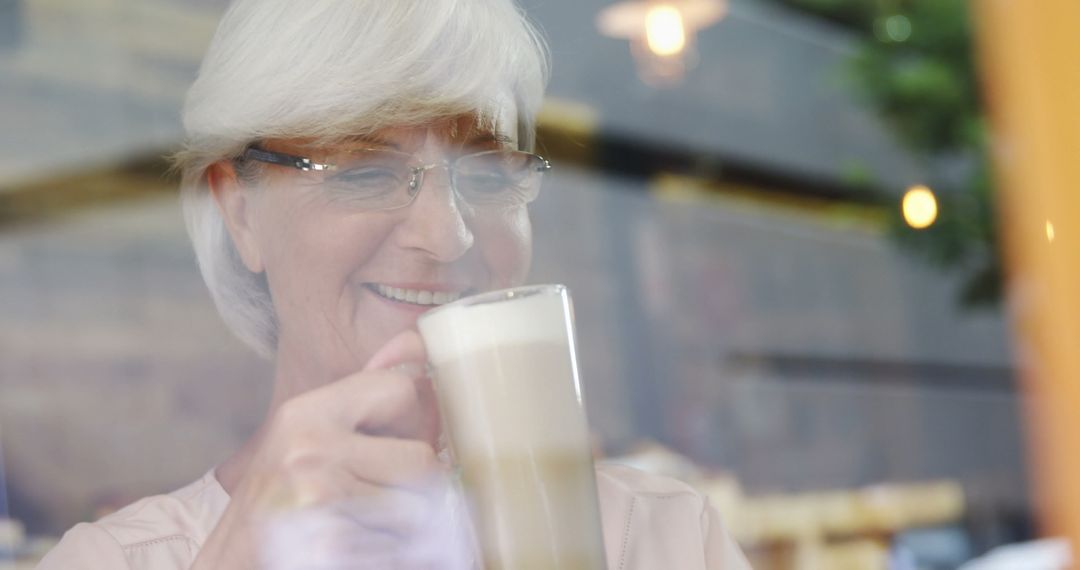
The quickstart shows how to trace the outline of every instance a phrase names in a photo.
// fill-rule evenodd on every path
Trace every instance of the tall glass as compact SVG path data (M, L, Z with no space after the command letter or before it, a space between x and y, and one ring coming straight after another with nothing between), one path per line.
M498 291L462 299L425 314L418 322L434 370L433 380L455 464L460 469L461 481L485 565L489 569L603 569L605 563L594 469L576 361L571 300L567 289L560 285L542 285Z

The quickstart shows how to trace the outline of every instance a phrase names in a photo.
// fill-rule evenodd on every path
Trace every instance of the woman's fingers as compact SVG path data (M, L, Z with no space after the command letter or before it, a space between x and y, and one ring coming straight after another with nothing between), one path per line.
M343 397L350 398L354 404L343 410L340 419L357 431L378 435L417 439L434 444L438 438L439 428L439 415L432 387L427 377L415 370L387 370L362 372L341 381Z
M370 358L362 370L377 370L388 369L406 364L424 366L427 359L426 351L421 337L416 330L406 330L391 339Z
M416 542L432 532L433 522L438 521L449 489L445 467L438 459L434 447L438 434L439 418L433 392L423 364L426 358L422 341L414 330L398 335L373 356L362 371L289 400L277 410L267 456L276 474L261 495L283 508L274 518L275 542L284 542L286 536L328 540L323 549L330 557L343 552L391 553L395 540L405 540L411 545L405 552L436 552L444 549L443 537L428 537ZM353 539L378 542L390 539L386 544L349 542ZM419 550L420 544L438 545ZM444 529L455 525L435 524ZM312 543L305 538L296 544ZM345 529L338 534L329 529Z
M433 388L427 372L427 353L421 337L416 330L406 330L390 340L369 360L364 370L378 370L387 369L405 374L413 378L416 399L423 417L418 427L421 431L422 438L433 442L437 439L440 425L437 404ZM394 431L378 431L382 433L394 434Z
M349 458L343 463L353 477L371 484L398 486L428 495L438 495L444 493L447 487L448 467L440 461L434 448L427 442L386 437L375 437L358 434L340 444L338 451L342 457Z
M288 433L309 433L313 431L359 431L371 434L423 440L434 444L438 434L438 412L430 385L425 377L409 374L403 370L370 370L360 372L292 399L278 408L276 420L280 429Z
M423 364L426 355L419 334L414 331L407 331L395 337L373 356L363 370L342 379L299 396L281 406L278 412L280 420L286 424L287 431L304 431L308 428L324 427L329 422L348 430L435 442L439 431L439 417L433 389Z

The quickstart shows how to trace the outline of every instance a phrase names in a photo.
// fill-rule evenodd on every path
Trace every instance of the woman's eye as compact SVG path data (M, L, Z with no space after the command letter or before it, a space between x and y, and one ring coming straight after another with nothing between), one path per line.
M399 173L395 169L372 167L352 169L343 172L332 177L331 181L336 183L361 185L365 186L382 185L390 185L397 184L402 179Z
M512 190L515 186L515 182L513 178L501 172L489 172L485 173L472 173L460 177L459 182L470 191L481 193L500 193Z

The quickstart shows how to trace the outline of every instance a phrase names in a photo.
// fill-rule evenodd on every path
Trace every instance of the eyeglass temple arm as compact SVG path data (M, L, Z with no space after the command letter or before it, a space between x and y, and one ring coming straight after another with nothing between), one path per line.
M282 153L268 151L254 147L248 147L243 154L243 158L253 160L295 168L304 171L313 171L334 170L334 165L315 163L308 158Z

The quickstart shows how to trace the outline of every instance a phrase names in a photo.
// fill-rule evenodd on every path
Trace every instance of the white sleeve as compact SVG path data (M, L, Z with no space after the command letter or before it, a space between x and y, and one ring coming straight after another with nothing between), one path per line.
M738 545L728 532L717 509L710 504L706 497L701 518L701 527L705 549L706 569L711 570L751 570L751 567Z
M38 564L37 570L130 570L123 548L109 533L95 524L87 523L80 523L64 534L60 541Z

